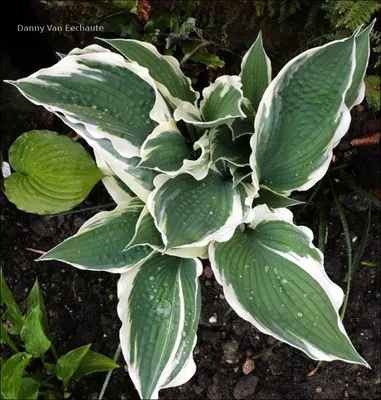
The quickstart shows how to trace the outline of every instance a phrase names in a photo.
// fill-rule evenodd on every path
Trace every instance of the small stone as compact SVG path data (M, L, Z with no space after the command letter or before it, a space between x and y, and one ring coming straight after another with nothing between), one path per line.
M214 324L217 322L217 317L215 313L213 316L209 318L209 323Z
M235 364L239 362L239 350L238 352L239 347L238 343L233 341L228 341L223 343L222 347L225 361L229 364Z
M204 274L209 280L213 275L213 271L210 266L208 266L204 268Z
M197 346L196 346L193 351L193 354L196 355L200 352L200 348Z
M249 396L253 395L256 389L256 387L259 381L259 378L253 375L247 375L245 376L239 380L233 391L233 397L237 400L244 399Z
M318 388L317 386L315 390L316 392L317 393L322 393L322 389L319 385Z
M249 358L247 358L243 364L242 366L242 370L245 375L247 375L251 373L255 368L255 363L253 359Z

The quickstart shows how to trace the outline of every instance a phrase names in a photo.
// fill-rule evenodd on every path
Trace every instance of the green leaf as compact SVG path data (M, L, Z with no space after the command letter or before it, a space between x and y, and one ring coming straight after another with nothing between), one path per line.
M239 76L225 76L218 77L215 82L203 90L203 99L200 104L200 110L190 103L185 102L175 110L174 117L176 121L182 120L185 122L198 127L207 128L216 127L223 124L233 123L234 118L242 118L246 117L242 110L241 106L243 101L243 95Z
M57 361L55 371L56 375L58 379L64 382L68 382L72 377L77 370L82 361L86 355L89 351L91 344L86 345L73 350L60 357Z
M229 127L232 132L233 141L234 140L245 135L252 135L254 132L254 123L253 119L249 118L244 118L246 119L235 119L234 121Z
M2 320L8 320L12 326L8 330L11 334L18 335L20 332L24 322L24 320L20 310L6 282L4 278L2 269L0 269L0 275L1 287L0 296L1 302L0 300L1 305L6 304L7 308L6 312L2 316Z
M24 352L16 354L7 360L2 367L1 372L1 399L12 400L19 399L19 392L21 384L22 377L25 369L31 359L31 355Z
M258 193L259 198L254 199L255 205L259 205L266 204L268 207L273 209L287 207L291 207L291 206L303 204L304 202L289 198L276 193L264 187L261 187Z
M42 321L45 332L48 332L49 330L48 314L46 308L42 293L40 287L37 277L34 284L28 296L27 300L27 304L28 312L31 312L34 308L38 307L41 311L42 315Z
M101 212L97 214L85 223L76 234L55 247L40 257L37 261L58 260L70 264L79 269L105 271L115 273L119 273L123 272L149 256L153 250L147 246L141 246L123 252L123 250L130 241L134 235L136 223L143 208L143 203L139 200L135 198L129 202L120 203L114 211Z
M156 226L153 218L146 206L143 210L136 224L134 236L126 247L124 251L128 251L134 247L143 246L149 246L155 250L163 253L165 248L161 235ZM166 250L166 254L184 258L194 258L198 257L203 259L207 258L207 246L191 246L193 247L178 249L170 249Z
M2 368L5 363L5 361L0 355L0 370Z
M262 34L260 31L257 38L242 60L240 78L241 76L243 94L250 102L254 110L258 110L258 107L264 93L271 81L271 62L265 51L263 45Z
M3 343L8 344L15 353L19 352L18 351L13 341L9 336L7 331L3 323L1 323L1 325L0 330L1 328L0 335L0 341L3 345Z
M6 195L18 208L24 211L39 214L51 214L69 210L77 205L85 199L93 187L103 176L94 163L89 153L78 143L67 137L51 131L29 131L21 136L14 142L9 151L10 164L16 172L10 175L4 182Z
M145 141L142 146L141 153L142 159L139 166L146 167L162 172L173 172L178 170L182 167L185 160L191 157L191 149L188 147L184 138L178 129L174 120L170 120L159 125Z
M119 365L109 358L101 354L92 351L88 351L83 358L78 367L73 375L73 380L77 381L81 380L85 375L88 375L93 373L98 372L108 371L114 369L119 368Z
M233 141L231 131L227 125L222 125L216 128L215 128L210 131L211 153L211 159L214 164L219 160L225 160L237 166L243 167L244 166L248 166L251 153L250 142L250 136L248 135L240 136Z
M34 357L42 357L49 348L51 344L50 340L46 336L43 325L43 317L40 306L38 305L30 311L26 317L20 334L20 338L24 343L26 351Z
M155 220L155 224L162 235L163 241L167 249L184 246L204 246L211 240L227 240L233 233L237 225L243 222L245 206L240 186L233 189L233 181L211 170L206 178L200 181L187 174L182 174L172 179L162 176L163 180L158 180L158 186L148 199L147 205Z
M42 105L50 111L61 114L73 123L82 124L89 133L98 138L108 138L120 154L125 157L139 156L139 149L146 138L156 126L156 122L164 121L170 116L164 101L158 93L154 81L147 73L146 69L135 64L127 63L123 57L97 45L97 52L93 47L84 49L70 54L51 67L43 69L30 76L11 83L19 89L23 95L36 104Z
M181 385L190 379L196 370L192 355L192 351L196 342L196 333L200 312L200 291L197 278L202 272L201 262L196 259L186 259L156 254L137 268L122 274L118 284L118 294L119 298L118 313L122 323L120 335L122 349L128 366L128 372L142 399L158 398L158 392L161 388Z
M162 55L157 51L156 47L149 43L134 40L112 39L99 39L111 45L129 60L137 62L139 65L148 69L150 75L156 81L158 89L167 100L174 104L180 104L179 100L195 103L200 95L191 88L191 80L184 75L180 68L179 62L172 56Z
M350 38L329 43L323 46L306 51L289 62L280 72L267 88L259 106L255 121L255 133L252 137L251 142L253 152L251 159L253 184L257 187L261 184L273 191L287 196L294 190L307 190L323 177L328 168L332 155L332 149L347 131L351 120L350 113L344 102L345 95L350 85L354 70L355 34Z
M183 173L189 173L198 180L203 179L207 175L210 163L210 143L207 132L198 140L193 144L193 148L187 143L178 129L174 120L171 120L164 123L160 124L148 138L142 147L142 159L139 166L153 169L160 172L165 172L168 176L173 177Z
M40 384L38 382L31 378L27 377L21 379L21 383L19 391L18 396L19 399L32 400L37 400L39 392L39 388Z
M314 359L331 361L337 359L367 365L365 361L358 355L346 333L338 313L344 297L341 288L330 280L323 267L323 254L312 245L313 234L308 228L295 226L292 222L292 213L286 209L278 209L272 213L265 204L254 208L254 218L249 227L243 230L238 228L232 239L224 243L212 242L209 252L213 270L219 283L223 285L226 299L238 315L252 323L257 329L301 350Z
M356 36L356 65L351 85L347 93L346 92L345 102L349 109L352 109L354 106L359 104L363 101L365 93L365 87L364 78L365 76L370 54L370 41L369 36L374 26L376 20L374 20L369 26Z
M145 201L154 187L153 180L158 173L148 169L137 167L140 161L140 157L136 157L126 158L121 156L115 149L112 143L109 139L101 138L97 138L87 132L83 125L77 123L73 123L69 120L58 113L57 116L70 127L88 143L94 150L95 157L99 168L105 173L113 178L117 176L119 184L122 182L122 186L115 192L115 183L113 179L106 182L106 189L111 189L110 195L114 198L117 203L129 200L134 193L140 198ZM108 176L103 181L104 184Z

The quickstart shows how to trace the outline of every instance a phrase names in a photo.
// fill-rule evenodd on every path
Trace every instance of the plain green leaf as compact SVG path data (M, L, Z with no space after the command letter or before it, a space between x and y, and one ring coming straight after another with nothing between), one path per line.
M108 371L114 369L119 368L119 365L109 358L101 354L92 351L88 351L83 358L78 367L73 375L73 379L76 381L82 380L83 376L98 372Z
M9 400L14 400L19 398L19 391L21 384L22 377L25 369L29 362L32 356L24 352L16 354L7 360L4 364L1 370L1 391L2 399Z
M21 379L21 383L18 395L18 398L24 400L36 400L38 397L40 384L38 382L31 378L27 377Z
M24 322L23 317L19 308L4 278L2 268L0 272L1 290L0 295L1 302L0 300L1 305L6 304L7 308L6 312L2 315L2 319L8 320L12 326L7 330L12 334L18 335L20 332Z
M51 344L50 340L46 336L44 329L43 322L43 317L42 312L39 305L38 305L30 311L26 317L20 334L20 338L24 343L26 351L34 357L39 357L44 355L49 348Z
M20 136L12 145L9 151L9 158L11 166L16 172L10 175L4 182L6 195L20 210L37 214L52 214L72 209L85 199L95 184L102 178L102 174L96 166L89 153L78 143L67 137L51 131L30 131Z
M119 300L118 311L122 324L120 335L122 349L126 359L130 375L142 399L158 398L158 391L163 387L173 384L177 386L188 381L195 371L192 351L196 342L196 333L200 312L200 290L198 282L198 277L202 271L201 261L194 259L187 259L156 254L136 268L121 275L118 285L118 294Z
M42 315L42 320L44 329L46 333L49 331L48 316L45 304L38 280L37 277L34 284L28 296L27 301L28 312L31 312L35 307L39 307L41 311Z
M55 370L57 378L62 381L67 382L71 379L74 374L85 356L89 351L91 344L86 345L71 351L64 355L60 357L57 361Z
M3 323L1 321L0 323L1 325L0 330L1 328L0 335L0 342L8 344L12 349L13 351L17 353L18 351L13 341L9 336L7 331Z

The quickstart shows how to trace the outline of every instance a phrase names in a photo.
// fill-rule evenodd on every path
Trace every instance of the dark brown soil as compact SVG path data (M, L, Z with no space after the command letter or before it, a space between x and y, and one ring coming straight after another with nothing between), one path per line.
M318 365L299 351L281 343L266 354L267 349L276 343L273 338L260 333L248 323L238 318L225 301L221 288L207 270L201 278L203 306L195 355L198 373L186 384L177 388L164 390L159 394L164 399L380 399L380 268L360 266L353 281L345 323L347 331L355 346L373 369L340 362L324 363L313 377L306 375ZM118 332L120 325L116 312L116 275L82 271L57 262L35 263L36 255L25 248L47 250L76 232L81 225L98 211L77 213L65 216L37 216L21 212L1 194L1 265L9 285L17 300L23 301L37 276L46 299L54 341L60 354L87 343L92 343L92 349L112 357L118 345ZM32 129L59 129L63 133L68 131L41 109L30 104L13 89L2 84L1 100L2 122L2 149L4 156L17 135ZM351 163L351 167L337 170L333 175L344 183L354 171L366 189L377 184L380 176L379 149L351 150L346 137L337 153L341 162ZM325 214L328 225L328 242L325 253L327 272L332 279L345 289L346 253L340 220L327 192ZM348 220L355 253L358 249L362 236L366 212L369 206L367 199L338 184L337 189ZM125 370L125 363L120 359L120 369L113 374L106 393L106 399L138 399L137 394ZM83 380L70 388L73 399L95 399L101 388L105 374L98 374ZM363 259L369 261L379 260L380 248L380 214L373 209L370 233ZM100 183L80 208L109 203L110 199ZM317 231L317 209L312 204L297 216L298 223L305 224ZM1 67L3 78L14 79L20 75L8 54L4 54ZM370 116L354 111L355 119L348 137L361 136L364 122ZM241 367L248 358L255 359L255 369L245 376Z

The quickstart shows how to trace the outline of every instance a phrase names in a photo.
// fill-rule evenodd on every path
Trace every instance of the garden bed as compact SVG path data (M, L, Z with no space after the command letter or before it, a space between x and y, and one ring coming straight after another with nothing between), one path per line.
M345 321L346 330L354 345L372 368L340 362L323 363L314 376L307 376L318 364L299 351L284 344L276 345L276 340L257 331L252 325L238 317L230 308L207 263L201 281L203 306L198 333L198 341L194 352L197 372L186 385L160 391L160 399L175 399L375 399L380 397L380 275L379 261L380 247L380 211L373 207L369 236L362 260L378 261L374 267L360 265L353 279ZM61 354L78 346L92 342L92 349L112 358L118 346L120 323L116 313L117 298L116 291L117 275L82 271L58 262L35 263L37 255L27 249L48 250L77 231L83 223L102 208L56 216L39 216L20 212L1 192L1 266L10 288L18 301L25 300L34 280L38 278L46 301L53 338ZM349 143L352 138L363 136L364 125L375 119L372 112L354 110L351 130L338 148L338 165L349 164L347 168L340 168L331 173L339 198L347 217L355 255L362 238L369 202L366 197L345 186L356 173L357 184L367 189L376 185L380 177L380 149L372 147L353 150ZM1 83L2 149L4 156L13 142L21 133L34 129L50 129L65 133L69 130L40 107L33 106L13 88ZM322 189L320 193L325 202L324 213L327 224L327 244L325 250L325 266L329 277L346 291L346 246L340 219L329 192ZM119 357L120 370L114 371L105 395L109 399L136 399L138 395L127 373L124 361ZM101 373L84 379L69 389L73 399L97 399L105 376ZM318 211L314 199L307 207L298 206L293 209L298 224L310 226L318 236ZM112 201L100 182L77 210L106 204ZM2 74L6 79L18 79L24 72L14 65L14 58L6 53L2 63ZM309 199L311 191L300 196L304 201Z

